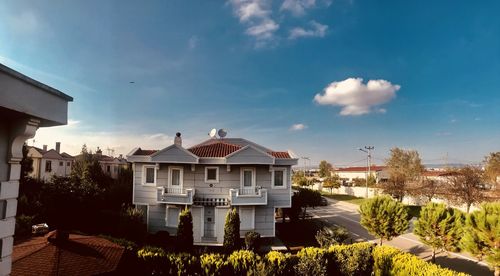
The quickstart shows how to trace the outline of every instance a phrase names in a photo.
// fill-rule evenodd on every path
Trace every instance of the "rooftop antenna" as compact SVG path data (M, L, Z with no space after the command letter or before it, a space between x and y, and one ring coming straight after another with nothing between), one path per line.
M213 128L208 134L211 138L216 138L217 133L217 129Z
M218 132L218 136L222 139L227 135L227 131L224 129L219 129Z

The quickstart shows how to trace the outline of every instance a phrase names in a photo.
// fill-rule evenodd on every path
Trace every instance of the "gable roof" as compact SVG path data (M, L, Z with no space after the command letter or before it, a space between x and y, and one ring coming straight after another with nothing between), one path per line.
M220 141L221 142L210 143L212 144L206 144L189 148L188 150L199 157L203 157L207 158L214 157L225 157L230 154L237 151L242 148L242 146L228 143Z

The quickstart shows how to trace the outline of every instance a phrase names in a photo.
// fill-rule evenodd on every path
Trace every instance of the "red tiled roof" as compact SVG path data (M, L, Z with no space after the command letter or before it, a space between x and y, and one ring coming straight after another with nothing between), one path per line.
M134 154L135 155L142 155L146 156L147 155L151 155L159 151L157 150L143 150L139 148Z
M279 152L271 151L273 152L269 152L267 153L273 156L273 157L282 159L291 158L291 157L288 152Z
M366 172L367 170L367 166L362 166L364 167L352 167L340 168L336 169L336 171L347 172ZM385 166L371 166L370 169L372 171L380 171L386 168Z
M242 148L242 146L223 142L217 142L213 143L199 146L197 146L187 149L191 152L199 157L224 157Z
M64 241L49 241L49 237L55 235L55 230L43 237L38 237L14 246L12 256L12 275L92 275L112 272L116 270L124 252L124 248L103 238L99 238L94 236L87 236L70 234L68 240Z
M457 174L455 172L443 171L424 171L422 174L422 176L431 177L448 176L452 176Z

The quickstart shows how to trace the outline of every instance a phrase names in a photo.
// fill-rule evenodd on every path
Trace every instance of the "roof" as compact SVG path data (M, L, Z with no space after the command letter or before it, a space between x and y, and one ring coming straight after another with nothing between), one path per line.
M224 142L220 142L192 147L187 150L199 157L224 157L242 148L242 146L238 145L231 144Z
M273 157L282 159L291 158L290 154L287 152L276 152L272 151L267 153L273 156Z
M366 172L368 169L367 165L362 167L352 167L340 168L336 169L336 171L345 172ZM387 167L383 166L379 166L373 165L375 166L371 166L370 169L372 171L380 171L385 169Z
M144 156L152 155L153 154L159 151L157 150L144 150L140 148L136 151L135 151L133 155Z
M106 239L93 236L89 236L70 234L68 239L60 241L55 239L56 231L52 231L45 236L34 238L14 246L12 256L12 271L11 275L92 275L112 272L116 270L124 252L124 248Z
M422 174L422 176L431 177L436 177L451 176L456 175L456 172L442 171L424 171Z

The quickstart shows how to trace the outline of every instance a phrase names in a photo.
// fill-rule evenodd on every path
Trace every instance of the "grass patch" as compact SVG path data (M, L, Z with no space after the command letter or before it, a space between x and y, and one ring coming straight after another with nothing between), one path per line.
M341 201L347 202L359 205L365 201L367 199L349 195L337 194L322 193L323 196L336 200Z
M420 214L420 213L422 206L408 205L406 205L407 211L411 216L411 217L415 217L419 218Z

